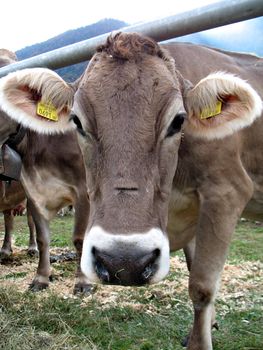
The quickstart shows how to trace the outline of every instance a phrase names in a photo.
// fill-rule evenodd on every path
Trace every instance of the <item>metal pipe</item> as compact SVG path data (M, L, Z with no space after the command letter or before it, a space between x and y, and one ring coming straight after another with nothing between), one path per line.
M206 6L168 17L158 20L130 26L120 29L122 32L137 32L151 37L157 41L167 40L173 38L225 25L261 16L263 16L263 4L262 0L225 0ZM0 77L14 71L26 68L39 67L47 67L51 69L55 69L60 68L87 60L91 58L95 51L97 46L104 43L109 33L95 37L70 45L26 59L17 63L4 67L0 69Z

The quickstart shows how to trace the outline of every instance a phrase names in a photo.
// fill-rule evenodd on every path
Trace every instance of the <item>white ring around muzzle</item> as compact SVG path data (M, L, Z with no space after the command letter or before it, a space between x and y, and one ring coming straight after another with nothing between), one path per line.
M99 226L93 226L89 232L86 232L84 240L81 261L81 269L91 283L100 283L100 280L97 275L94 268L94 260L92 250L94 247L99 250L106 252L116 251L116 247L120 246L122 247L126 247L128 254L131 249L145 252L145 254L149 253L156 249L159 249L160 254L157 260L158 267L148 283L156 283L163 279L169 272L170 257L169 242L167 237L159 228L153 228L147 232L143 233L123 234L111 234Z

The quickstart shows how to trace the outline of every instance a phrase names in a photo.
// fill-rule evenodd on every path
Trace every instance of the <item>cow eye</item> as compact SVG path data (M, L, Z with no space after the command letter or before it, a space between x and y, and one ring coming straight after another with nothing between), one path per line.
M185 112L181 112L177 114L172 121L167 130L166 137L170 137L177 133L181 130L181 127L186 117L186 113Z
M76 126L77 131L83 136L86 136L86 134L83 128L80 120L77 116L78 115L72 114L70 117L70 121L74 121L73 122Z

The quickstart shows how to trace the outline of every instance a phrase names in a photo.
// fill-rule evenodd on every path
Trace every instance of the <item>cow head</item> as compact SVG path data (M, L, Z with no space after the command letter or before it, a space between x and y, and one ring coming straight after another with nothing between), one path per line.
M88 227L84 241L81 265L83 271L92 282L100 282L133 285L158 282L169 272L169 245L166 233L168 207L181 139L181 129L184 122L184 131L198 137L210 139L231 135L235 131L250 124L260 114L262 106L261 100L257 94L247 83L236 77L221 73L214 74L202 80L195 87L185 80L176 69L173 59L152 40L136 34L119 33L109 37L105 45L100 46L80 80L72 88L53 72L45 69L31 69L13 73L0 80L0 103L10 117L29 127L41 132L54 133L74 125L78 132L79 143L84 157L91 208ZM40 102L55 109L57 121L41 117L37 106Z

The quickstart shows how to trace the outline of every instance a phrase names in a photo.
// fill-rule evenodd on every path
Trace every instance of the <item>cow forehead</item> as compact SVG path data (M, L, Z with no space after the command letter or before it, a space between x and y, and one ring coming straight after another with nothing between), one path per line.
M96 53L93 57L79 85L83 98L89 98L91 102L97 109L94 113L99 114L101 110L105 114L105 107L112 114L116 114L123 113L122 108L127 108L132 111L133 115L140 114L135 108L154 108L154 102L161 96L165 97L171 90L178 89L179 85L175 73L174 62L167 52L161 49L159 45L150 38L143 37L135 33L118 33L109 36L105 44L98 48ZM116 111L112 111L109 106L114 106ZM156 101L160 106L162 101Z
M107 120L112 123L115 117L120 123L122 116L125 121L137 120L138 123L149 124L155 123L155 118L171 101L177 95L181 96L179 83L176 74L169 66L165 60L155 56L145 55L141 60L137 62L133 60L121 61L105 53L96 54L81 80L74 102L74 111L76 106L78 110L88 118L94 113L96 120L103 119L103 126L106 126ZM105 114L112 117L106 119ZM137 124L132 124L135 128Z
M171 64L159 57L155 56L145 55L139 60L121 60L105 53L97 53L94 57L86 71L83 79L81 85L88 87L96 83L96 88L100 88L112 90L116 89L120 90L124 90L133 85L138 84L141 90L145 85L149 89L153 87L155 88L160 87L160 84L165 82L168 86L170 85L176 88L176 83L178 83L175 79L174 71L171 68Z

